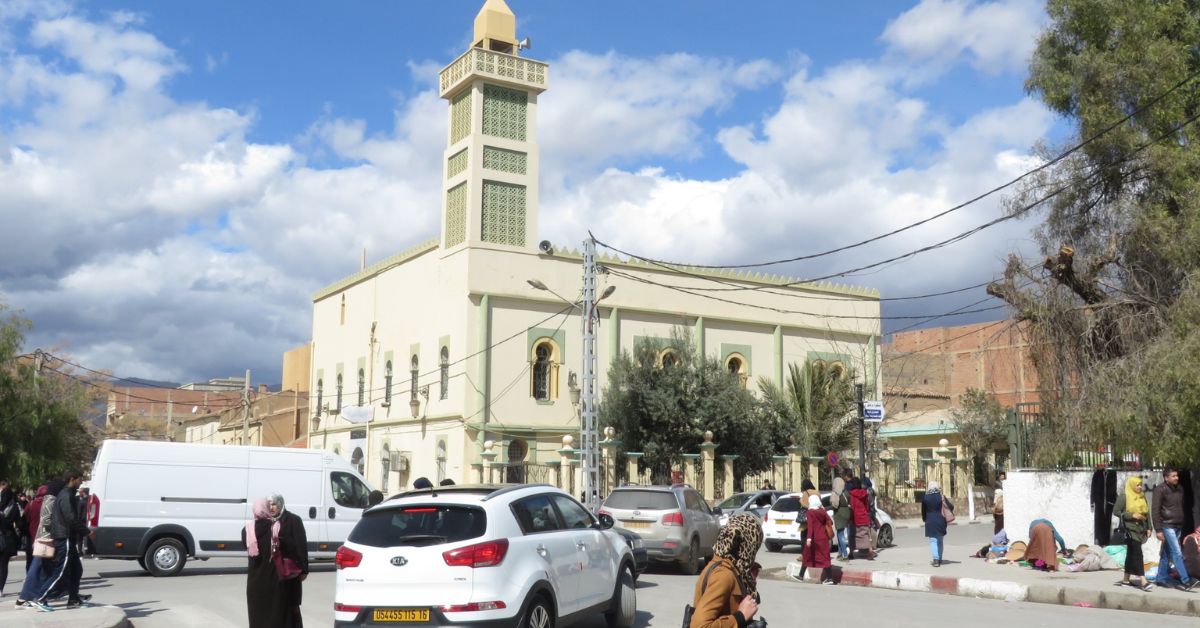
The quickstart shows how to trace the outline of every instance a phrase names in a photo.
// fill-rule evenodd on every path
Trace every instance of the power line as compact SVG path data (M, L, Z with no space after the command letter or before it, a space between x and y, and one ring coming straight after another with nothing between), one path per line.
M830 255L860 247L898 234L926 224L964 208L1010 187L1031 176L1049 168L1113 131L1131 119L1156 105L1168 96L1200 76L1200 70L1189 75L1132 112L1046 162L1030 170L1003 184L989 190L953 207L916 222L864 240L817 253L802 255L784 259L753 263L728 265L707 265L687 264L690 268L705 269L738 269L763 267L813 259ZM639 257L637 258L648 262L679 266L670 262ZM597 244L614 251L621 252L609 245L597 240Z
M888 362L895 360L904 359L916 353L922 353L931 349L943 346L957 340L977 333L1004 323L1008 323L1012 324L1012 321L1005 319L1001 319L971 330L967 332L942 341L934 344L925 346L905 353L901 355L895 355L881 360L882 364Z

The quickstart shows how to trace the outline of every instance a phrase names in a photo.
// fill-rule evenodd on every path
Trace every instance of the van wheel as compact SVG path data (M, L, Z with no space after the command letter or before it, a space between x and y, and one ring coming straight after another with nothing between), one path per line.
M553 628L555 621L553 606L544 594L540 594L528 605L518 624L519 628Z
M631 628L634 623L636 612L636 590L635 580L630 567L623 567L619 575L614 596L610 604L610 609L604 614L608 628Z
M171 537L163 537L152 542L145 552L143 559L145 567L150 574L156 577L163 577L176 575L182 570L187 559L184 546L178 539Z

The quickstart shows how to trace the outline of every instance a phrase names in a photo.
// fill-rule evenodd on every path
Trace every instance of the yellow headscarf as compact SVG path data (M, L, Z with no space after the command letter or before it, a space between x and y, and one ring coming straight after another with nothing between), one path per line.
M1149 507L1144 492L1138 492L1135 488L1143 483L1143 478L1134 476L1127 479L1125 485L1126 511L1132 513L1149 514Z

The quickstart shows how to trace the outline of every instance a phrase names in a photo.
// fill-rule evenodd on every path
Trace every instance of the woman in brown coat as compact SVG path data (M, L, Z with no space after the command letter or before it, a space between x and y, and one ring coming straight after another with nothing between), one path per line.
M722 529L714 546L714 560L702 573L695 586L693 604L694 608L690 628L742 628L757 614L759 597L756 588L756 573L758 565L754 560L763 540L762 524L757 517L745 513L732 516L727 525Z

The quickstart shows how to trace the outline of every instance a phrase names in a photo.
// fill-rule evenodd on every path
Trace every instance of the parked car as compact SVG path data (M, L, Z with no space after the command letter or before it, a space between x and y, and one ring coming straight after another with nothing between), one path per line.
M719 524L723 527L727 524L729 517L741 513L749 513L762 520L771 506L780 497L786 495L787 491L771 490L761 490L734 494L720 503L715 507L720 511Z
M800 503L801 493L792 493L778 499L768 511L764 519L764 545L769 552L776 552L786 545L803 543L803 528L798 519L798 514L804 507ZM885 512L876 507L876 515L879 525L877 540L877 547L890 547L894 542L894 526L891 517ZM830 509L829 493L821 494L822 504L832 518L833 513ZM831 544L831 552L839 545L835 537Z
M548 485L461 485L411 491L367 510L337 554L334 614L336 628L398 622L443 625L563 626L602 612L609 626L632 627L636 610L635 563L628 541L612 528L610 516L594 516L568 493Z
M612 529L623 536L631 549L634 560L634 581L647 569L649 561L648 555L644 541L640 535L628 529L619 527L615 527Z
M698 492L688 485L656 486L627 485L614 489L603 502L599 512L614 518L616 526L632 530L642 536L650 560L657 562L674 562L687 574L697 573L703 560L711 557L720 525L717 513L710 509Z

